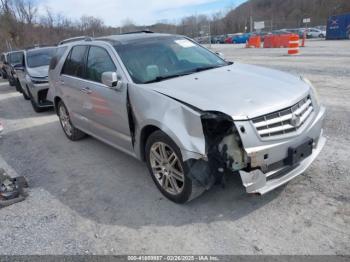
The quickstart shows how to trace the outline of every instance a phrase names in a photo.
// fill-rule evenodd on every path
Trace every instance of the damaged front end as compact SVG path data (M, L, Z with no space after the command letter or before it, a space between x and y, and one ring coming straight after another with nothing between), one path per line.
M218 112L204 112L201 117L206 146L206 159L198 160L188 160L191 168L189 173L190 177L208 189L215 183L219 183L224 184L225 180L225 174L235 172L243 169L247 167L247 156L243 148L239 133L237 130L232 118L225 114Z

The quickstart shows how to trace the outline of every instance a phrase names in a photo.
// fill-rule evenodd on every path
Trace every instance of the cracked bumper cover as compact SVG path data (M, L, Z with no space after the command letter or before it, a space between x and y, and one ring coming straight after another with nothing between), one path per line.
M312 163L317 157L320 153L325 145L326 139L323 135L323 131L322 126L325 112L325 108L321 108L321 109L311 125L305 132L303 135L305 138L309 136L313 138L315 142L313 150L311 155L300 162L294 166L282 165L277 168L263 172L261 169L257 169L250 172L243 171L239 171L243 184L246 188L247 193L254 193L263 195L283 185L305 172ZM271 147L270 151L276 149L280 150L282 148L275 147ZM279 161L283 162L283 158ZM316 137L315 134L319 134Z

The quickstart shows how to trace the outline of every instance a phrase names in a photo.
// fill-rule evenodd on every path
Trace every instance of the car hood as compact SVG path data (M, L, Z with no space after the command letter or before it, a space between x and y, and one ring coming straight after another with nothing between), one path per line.
M39 66L41 67L29 68L28 66L27 70L28 74L33 77L47 77L48 75L49 66Z
M235 120L250 119L292 106L308 95L310 91L310 87L298 77L279 71L251 65L236 63L232 65L205 71L156 83L149 84L150 88L158 92L195 107L203 111L218 111L230 115Z

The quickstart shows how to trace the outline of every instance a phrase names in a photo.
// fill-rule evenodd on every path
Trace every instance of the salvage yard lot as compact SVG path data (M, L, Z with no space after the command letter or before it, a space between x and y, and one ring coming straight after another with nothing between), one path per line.
M11 168L18 174L28 177L30 187L28 200L0 210L0 254L249 254L350 254L350 74L350 41L319 41L307 41L307 47L301 50L301 56L286 57L287 49L245 49L241 46L225 45L212 45L213 50L222 52L228 60L265 66L308 77L316 86L321 100L327 108L325 123L325 134L328 140L324 150L308 171L285 186L263 196L250 196L245 193L239 177L229 177L225 189L218 186L187 205L177 205L165 199L156 188L144 164L90 137L78 142L71 142L65 136L53 111L37 114L33 112L30 104L4 82L0 84L0 117L5 129L0 141L0 167Z

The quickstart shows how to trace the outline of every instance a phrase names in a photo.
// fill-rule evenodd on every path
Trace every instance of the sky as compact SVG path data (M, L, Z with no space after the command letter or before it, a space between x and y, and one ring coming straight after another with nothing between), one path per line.
M78 20L81 16L86 15L97 17L101 19L109 26L118 26L123 24L127 19L132 21L138 25L150 25L162 21L167 21L173 23L179 22L182 17L191 15L206 14L211 14L220 11L224 11L237 6L247 0L143 0L57 0L37 0L39 7L39 12L44 15L46 8L55 13L59 13L67 17Z

